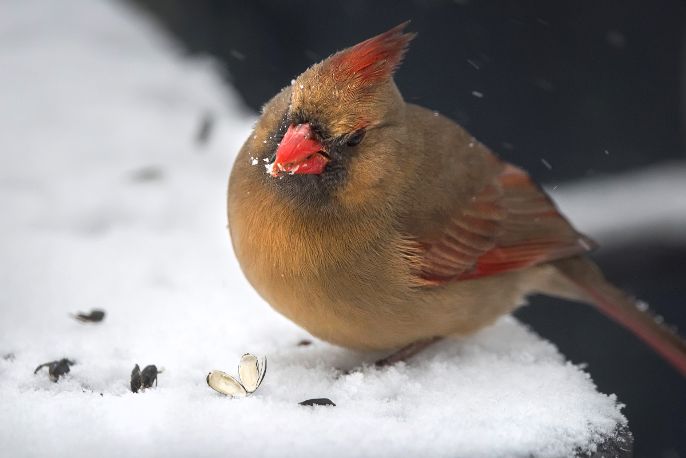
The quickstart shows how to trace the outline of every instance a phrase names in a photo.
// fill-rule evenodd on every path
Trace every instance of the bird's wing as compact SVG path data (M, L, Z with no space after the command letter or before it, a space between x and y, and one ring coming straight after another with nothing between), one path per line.
M471 279L502 273L588 252L595 247L595 243L575 230L559 212L552 201L531 179L521 168L506 164L498 174L489 179L479 191L446 222L438 235L429 240L418 240L417 278L422 285L438 285L449 281Z

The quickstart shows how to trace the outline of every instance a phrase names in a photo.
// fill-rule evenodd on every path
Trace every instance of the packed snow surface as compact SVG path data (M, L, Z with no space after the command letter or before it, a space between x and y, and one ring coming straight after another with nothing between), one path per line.
M142 15L119 3L91 0L5 0L0 17L0 209L0 456L485 456L561 456L583 450L625 422L615 397L598 393L586 372L564 360L554 347L508 316L472 338L442 342L406 364L379 370L369 367L343 376L339 371L370 363L379 355L359 354L315 340L310 346L297 345L307 334L270 309L247 284L233 256L226 229L225 190L230 165L254 119L241 105L210 60L187 58ZM268 356L268 370L260 389L245 399L226 398L207 387L205 377L212 369L234 374L240 357L245 352ZM583 218L586 232L611 233L613 219L588 212L610 194L598 183L567 195L572 218ZM129 376L135 363L163 367L158 386L135 394L129 391ZM76 361L69 374L52 384L45 371L33 374L36 365L65 357ZM107 310L106 320L98 324L79 323L68 314L94 308ZM305 399L329 397L336 407L305 407L297 404ZM198 142L198 129L208 118L216 119L206 143ZM686 183L684 167L671 167L672 179ZM596 192L588 203L584 192ZM662 224L660 213L650 220Z

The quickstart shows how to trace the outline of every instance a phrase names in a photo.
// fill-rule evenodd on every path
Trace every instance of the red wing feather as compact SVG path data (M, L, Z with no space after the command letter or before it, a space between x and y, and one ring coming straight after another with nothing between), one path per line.
M499 174L474 197L468 206L462 209L450 220L439 237L434 240L420 240L421 251L420 258L421 271L419 275L423 281L429 284L440 284L448 281L472 279L524 268L553 260L574 256L590 251L595 245L592 241L576 231L558 211L554 204L523 170L508 164Z

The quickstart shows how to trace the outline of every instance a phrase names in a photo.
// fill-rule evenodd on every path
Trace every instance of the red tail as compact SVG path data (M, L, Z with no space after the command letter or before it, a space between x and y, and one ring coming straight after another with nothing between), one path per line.
M589 260L578 258L563 261L556 264L559 270L581 290L587 297L602 312L631 331L659 354L686 378L686 341L665 325L659 317L653 316L644 304L638 301L612 285L605 280L597 267Z

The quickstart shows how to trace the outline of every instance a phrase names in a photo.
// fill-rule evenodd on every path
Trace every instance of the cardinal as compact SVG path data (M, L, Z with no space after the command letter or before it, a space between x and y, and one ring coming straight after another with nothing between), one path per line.
M331 56L307 69L266 104L258 121L237 157L229 179L228 218L233 248L247 280L272 307L320 339L352 349L389 351L389 356L377 362L380 366L408 358L445 336L468 336L522 305L529 294L544 294L596 305L597 309L628 328L686 377L686 342L655 319L641 304L606 281L597 266L587 256L596 243L574 229L543 190L520 168L503 161L455 122L428 109L405 102L392 78L415 34L404 32L407 22Z

